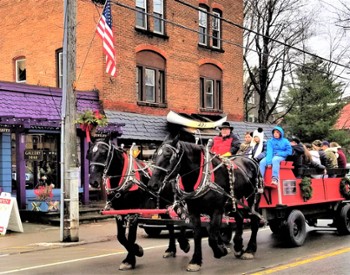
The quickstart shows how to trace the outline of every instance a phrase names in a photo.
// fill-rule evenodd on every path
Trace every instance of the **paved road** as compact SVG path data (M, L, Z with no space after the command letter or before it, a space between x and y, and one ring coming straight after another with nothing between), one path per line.
M258 238L258 250L255 261L244 261L237 259L231 254L221 259L214 259L206 239L203 240L204 259L202 269L198 274L300 274L349 274L350 270L350 236L338 236L334 231L322 232L309 232L304 247L294 248L285 247L283 243L272 235L269 228L264 228L259 231ZM120 273L118 267L125 255L125 251L115 240L87 244L78 246L64 247L39 251L33 251L25 253L0 257L0 274L112 274ZM188 274L185 269L193 252L193 241L191 240L191 249L188 255L179 250L176 258L163 259L162 255L167 245L167 236L163 234L157 239L149 238L140 229L139 242L145 249L145 256L138 259L137 268L129 272L123 273L136 274ZM249 233L247 230L244 235L246 239Z

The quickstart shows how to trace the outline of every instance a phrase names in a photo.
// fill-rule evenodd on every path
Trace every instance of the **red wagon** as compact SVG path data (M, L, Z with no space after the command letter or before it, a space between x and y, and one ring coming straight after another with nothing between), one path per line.
M280 181L278 186L273 185L267 180L271 178L271 168L267 169L265 180L266 185L260 205L263 215L267 221L273 233L283 235L290 245L295 246L300 246L304 243L306 236L306 224L313 226L317 229L317 220L322 219L330 219L334 221L328 227L335 227L339 234L350 234L350 207L348 193L349 181L345 177L347 169L335 169L327 172L332 172L337 177L329 178L324 177L319 179L311 178L310 175L315 174L315 170L311 169L301 170L303 178L296 178L293 173L292 168L292 162L281 162Z

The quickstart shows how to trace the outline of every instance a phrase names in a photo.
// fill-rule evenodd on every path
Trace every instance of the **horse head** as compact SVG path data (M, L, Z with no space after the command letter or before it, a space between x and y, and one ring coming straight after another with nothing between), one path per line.
M152 176L148 183L149 188L157 192L163 185L166 181L177 176L177 165L179 161L180 155L180 148L178 142L179 142L178 138L174 138L176 139L164 141L160 147L158 148L153 157L153 166L152 164L153 169Z
M115 165L111 164L117 159L122 159L121 155L123 153L122 149L118 148L114 145L109 137L106 138L94 140L90 147L88 151L87 157L90 162L89 171L90 175L89 184L93 187L97 187L101 186L103 178L113 176L118 174L120 167L123 165Z

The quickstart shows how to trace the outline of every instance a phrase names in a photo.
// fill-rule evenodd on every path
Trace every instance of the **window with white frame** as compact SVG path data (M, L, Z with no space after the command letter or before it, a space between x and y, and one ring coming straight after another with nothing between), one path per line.
M136 59L137 63L136 70L136 84L138 103L140 105L159 106L163 106L166 104L165 87L165 73L166 61L164 57L152 51L144 50L136 54Z
M22 83L26 82L26 59L24 58L20 58L15 60L16 79L17 84L18 83Z
M207 63L200 66L199 70L200 74L200 106L202 110L209 111L222 111L222 70L214 64Z
M136 0L136 27L144 29L147 29L147 0Z
M254 115L255 114L249 114L248 117L248 122L256 122L257 121Z
M162 34L164 34L164 5L163 0L153 0L153 5L154 23L154 32Z
M221 15L218 11L214 11L213 13L212 22L212 47L215 48L221 48Z
M56 76L57 82L57 86L58 88L62 88L63 86L63 51L64 50L60 49L56 51L56 66L57 72Z
M199 44L203 45L207 45L208 41L208 18L207 9L203 7L200 7L199 10Z

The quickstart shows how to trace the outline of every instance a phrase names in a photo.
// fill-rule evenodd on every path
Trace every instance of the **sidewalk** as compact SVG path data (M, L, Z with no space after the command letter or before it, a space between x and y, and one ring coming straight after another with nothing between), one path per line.
M96 223L80 224L78 234L79 238L79 242L60 242L60 226L53 226L46 224L29 223L25 222L22 224L24 231L23 233L8 231L7 230L6 235L0 235L0 257L9 254L19 254L33 251L49 249L65 246L73 246L96 242L100 242L116 240L116 224L114 219L103 220Z

